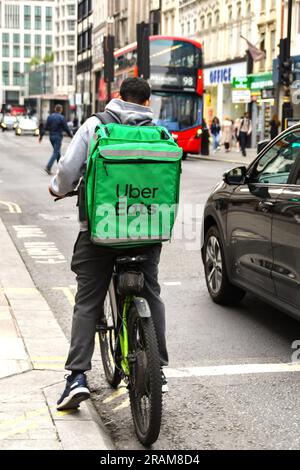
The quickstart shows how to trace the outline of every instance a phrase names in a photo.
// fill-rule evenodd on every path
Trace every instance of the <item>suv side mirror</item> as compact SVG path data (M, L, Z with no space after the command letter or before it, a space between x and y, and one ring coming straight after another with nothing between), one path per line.
M224 182L229 185L240 185L245 183L246 179L247 169L245 166L241 166L230 170L224 173L223 178Z
M258 141L257 148L257 154L259 154L263 149L264 148L270 143L270 140L266 139L267 140L263 140L259 142Z

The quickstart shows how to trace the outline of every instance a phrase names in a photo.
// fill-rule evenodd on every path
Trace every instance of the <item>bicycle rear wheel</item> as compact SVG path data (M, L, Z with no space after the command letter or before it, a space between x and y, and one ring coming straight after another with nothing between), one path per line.
M162 379L158 346L155 329L152 318L141 318L133 305L129 311L128 322L128 336L129 356L130 374L129 381L130 383L129 390L131 409L137 436L142 444L149 446L155 442L159 436L161 423L162 409Z
M117 388L122 378L122 374L120 362L120 346L117 331L118 325L115 324L111 303L110 293L108 291L104 304L104 310L103 325L106 324L106 328L101 328L98 332L100 344L100 348L104 372L105 372L106 379L113 388Z

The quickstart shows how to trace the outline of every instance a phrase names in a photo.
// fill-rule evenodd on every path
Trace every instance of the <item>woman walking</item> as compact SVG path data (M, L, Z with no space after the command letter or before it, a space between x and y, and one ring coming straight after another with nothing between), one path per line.
M210 127L210 131L213 138L213 150L214 152L219 149L220 136L221 128L219 119L216 117L214 117L212 121L212 123Z
M228 116L225 116L223 121L222 124L222 144L224 144L226 153L230 151L232 146L233 128L233 124L231 120Z

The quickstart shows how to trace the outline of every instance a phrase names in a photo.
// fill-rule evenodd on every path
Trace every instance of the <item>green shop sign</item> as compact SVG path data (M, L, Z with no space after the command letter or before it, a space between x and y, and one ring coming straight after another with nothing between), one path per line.
M272 78L272 72L266 72L268 73L253 74L247 75L250 79L250 87L251 91L256 92L254 91L259 91L262 89L271 88L275 87Z
M250 78L247 76L243 76L245 77L234 77L232 83L232 88L235 89L250 89Z

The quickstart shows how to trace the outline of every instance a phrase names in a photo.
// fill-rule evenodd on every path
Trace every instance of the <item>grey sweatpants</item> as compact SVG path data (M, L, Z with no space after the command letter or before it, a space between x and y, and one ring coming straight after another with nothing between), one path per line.
M96 326L100 318L103 305L112 275L115 260L117 256L143 254L147 255L148 260L138 265L144 274L145 283L143 292L139 294L148 301L155 327L158 341L162 367L168 365L168 356L165 335L165 308L160 295L160 287L158 283L158 266L160 258L161 244L143 247L126 249L117 249L95 245L90 241L89 232L80 232L75 244L71 266L72 271L76 273L78 286L76 295L72 326L70 349L65 368L71 371L86 371L91 369L91 361L94 350Z

